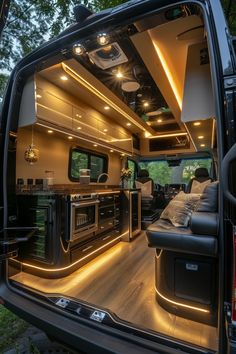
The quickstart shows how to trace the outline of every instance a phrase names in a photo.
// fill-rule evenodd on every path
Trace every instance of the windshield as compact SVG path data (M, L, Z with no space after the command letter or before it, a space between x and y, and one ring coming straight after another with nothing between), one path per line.
M177 166L173 167L169 166L168 162L164 160L147 161L143 161L139 163L139 168L148 170L150 176L154 182L164 186L165 184L182 183L188 184L191 178L194 177L194 173L197 168L202 167L207 168L209 173L210 173L212 165L212 158L199 158L197 159L182 159L181 163Z

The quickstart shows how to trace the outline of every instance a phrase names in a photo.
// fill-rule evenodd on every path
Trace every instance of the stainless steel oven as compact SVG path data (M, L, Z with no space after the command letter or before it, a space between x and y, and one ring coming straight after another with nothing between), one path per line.
M70 241L73 241L86 238L98 229L98 206L99 202L97 194L88 194L82 195L84 194L72 195L70 197Z

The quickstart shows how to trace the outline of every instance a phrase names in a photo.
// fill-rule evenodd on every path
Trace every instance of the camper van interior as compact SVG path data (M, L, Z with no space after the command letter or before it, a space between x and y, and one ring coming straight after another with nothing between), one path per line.
M10 161L8 214L12 224L31 229L28 239L19 245L18 256L9 260L8 274L11 285L39 297L45 297L58 308L85 316L93 310L91 318L109 325L121 327L141 335L168 339L214 352L218 346L218 325L217 321L219 272L218 265L218 206L216 114L215 110L208 37L201 8L195 5L183 5L108 27L98 32L89 32L79 39L74 38L58 55L51 53L49 58L35 67L24 83L16 129L11 132Z

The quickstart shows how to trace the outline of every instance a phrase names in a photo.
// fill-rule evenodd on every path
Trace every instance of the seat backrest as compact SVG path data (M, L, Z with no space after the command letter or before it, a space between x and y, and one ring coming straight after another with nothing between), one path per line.
M135 184L136 188L141 189L141 193L142 197L149 197L153 195L154 188L154 184L153 180L149 177L149 174L147 170L143 169L142 168L139 172L138 177L135 182Z
M207 169L208 168L201 167L195 170L195 175L190 181L187 188L187 192L190 193L202 193L206 186L212 182L212 180Z

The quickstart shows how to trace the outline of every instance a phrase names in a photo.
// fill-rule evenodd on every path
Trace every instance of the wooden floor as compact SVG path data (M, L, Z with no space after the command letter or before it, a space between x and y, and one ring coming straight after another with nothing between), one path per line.
M14 280L46 293L58 293L77 298L110 310L122 319L167 335L211 349L216 350L217 346L217 332L216 328L181 318L169 313L161 308L157 303L155 299L154 278L154 249L148 248L144 232L130 243L121 242L116 245L86 265L69 276L59 279L44 279L22 272L11 278Z

